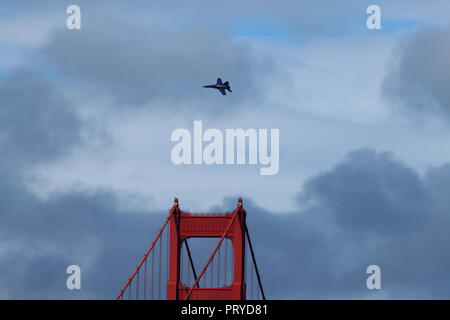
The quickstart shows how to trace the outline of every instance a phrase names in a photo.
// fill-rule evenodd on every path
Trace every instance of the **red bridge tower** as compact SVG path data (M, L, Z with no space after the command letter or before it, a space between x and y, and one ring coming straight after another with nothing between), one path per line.
M256 291L257 297L265 297L246 223L246 212L243 207L242 199L240 197L236 208L233 212L225 213L193 214L181 211L179 207L178 199L176 197L172 208L161 229L131 276L116 298L116 299L135 298L143 297L143 299L163 299L165 295L168 300L238 300L253 299L254 285L254 271L256 274L257 286ZM189 238L215 238L219 239L218 243L198 276L197 276L188 243ZM232 242L232 255L233 261L231 282L220 283L220 265L221 259L220 248L224 241ZM190 264L188 271L189 276L191 269L195 281L191 287L186 286L180 277L183 273L182 252L187 252ZM206 286L205 273L208 268L211 272L211 280L214 269L214 263L217 259L217 281L218 287L213 287L213 280L210 287ZM227 278L227 243L225 243L225 259L224 278ZM251 264L246 265L246 248L251 255ZM202 288L199 281L203 278L204 282ZM168 252L163 256L163 247ZM249 275L245 274L249 268ZM247 289L246 277L249 285ZM188 279L187 285L191 285ZM166 228L169 223L170 227Z
M233 213L227 213L219 215L196 215L184 212L179 209L177 198L171 210L170 221L170 252L169 279L167 293L167 298L170 300L188 299L197 300L245 300L245 283L244 279L245 265L245 245L246 213L242 205L242 199L239 199L237 207ZM207 263L200 274L192 288L185 287L180 282L180 252L183 241L193 237L208 238L213 237L220 238L219 242ZM224 239L230 239L233 245L234 260L234 277L231 286L219 288L204 288L197 287L198 282L207 268Z

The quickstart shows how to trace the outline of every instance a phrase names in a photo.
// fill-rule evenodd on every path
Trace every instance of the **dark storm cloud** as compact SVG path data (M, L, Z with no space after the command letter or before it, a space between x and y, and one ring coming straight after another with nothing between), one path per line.
M71 105L59 91L55 89L53 83L40 74L27 70L17 70L6 78L1 80L0 85L0 146L3 151L0 166L4 165L13 166L25 164L34 164L39 161L46 160L53 160L73 145L80 141L79 133L80 122L76 114L71 109Z
M81 30L74 32L61 30L54 33L49 43L42 49L42 53L50 64L68 79L82 85L83 94L104 94L123 106L137 106L156 101L151 107L155 110L177 111L193 104L203 111L216 113L225 112L250 99L255 102L263 92L258 82L273 72L273 63L265 54L258 54L244 41L237 42L231 41L227 33L211 28L190 28L170 29L157 25L142 25L117 22L113 24L108 21L99 19L95 23L91 23ZM227 97L220 96L218 92L212 92L201 87L206 84L215 83L217 75L231 81L233 93ZM227 105L224 111L217 107Z
M14 182L8 185L3 196L11 198L0 201L0 237L3 249L0 270L2 276L0 280L0 295L6 298L25 299L93 298L112 299L117 293L135 267L137 261L141 258L153 236L162 223L163 214L155 214L150 215L139 212L119 212L115 196L107 192L85 193L73 193L56 196L46 201L39 200ZM65 271L70 264L80 265L82 273L82 291L68 291L65 284L68 276Z
M53 222L58 228L65 224L84 229L88 226L86 217L79 211L75 212L71 211L71 202L61 197L57 198L65 203L41 201L26 190L23 172L38 164L51 162L64 155L74 146L82 142L80 135L81 123L71 104L56 86L53 80L40 73L27 69L18 69L0 80L0 247L1 260L0 265L0 296L18 298L57 297L58 289L61 285L60 279L65 279L64 271L69 262L60 252L52 253L49 247L56 247L60 250L69 250L74 247L81 248L71 233L53 227ZM72 223L71 218L85 219L83 223ZM81 200L76 208L80 209L83 204ZM60 243L63 239L67 240L64 244ZM62 277L58 269L63 271ZM70 198L76 199L76 194ZM42 292L39 288L46 288ZM77 233L75 228L72 233ZM84 234L81 230L80 237Z
M391 153L377 153L370 149L363 149L348 154L345 160L340 163L333 170L306 182L300 201L320 203L324 211L333 210L333 217L340 226L364 232L371 232L391 234L401 232L407 228L420 226L425 223L429 215L429 209L430 203L427 191L417 173L396 160ZM364 219L359 218L363 215Z
M450 81L450 65L447 60L450 55L450 28L423 27L416 32L410 39L401 43L394 56L393 63L389 66L390 70L386 78L383 90L386 96L396 103L402 110L415 118L424 117L431 115L441 117L450 121L450 90L448 90L448 84Z
M382 153L367 149L362 149L350 153L332 169L309 179L305 184L298 200L299 210L289 214L276 215L261 208L250 201L244 201L248 215L247 220L257 253L257 257L267 295L273 298L450 298L450 277L446 271L450 266L450 261L448 257L450 218L447 212L450 186L450 165L430 169L423 179L417 173L403 164L390 153ZM382 291L369 291L366 287L366 268L373 264L380 265L382 272ZM234 200L228 199L224 208L233 206Z

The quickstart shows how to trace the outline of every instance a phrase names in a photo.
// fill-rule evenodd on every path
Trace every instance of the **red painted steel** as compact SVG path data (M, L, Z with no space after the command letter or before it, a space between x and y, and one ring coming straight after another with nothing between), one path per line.
M212 262L215 255L217 251L234 222L237 216L238 212L235 212L225 231L224 231L219 242L216 246L212 254L204 267L201 272L199 276L192 287L190 288L188 292L185 296L184 298L185 300L189 299L192 293L194 287L196 287L202 276L203 276L209 265ZM212 269L213 271L213 265L212 267L211 271ZM211 284L212 286L212 281Z
M182 300L186 299L197 300L245 300L245 283L244 279L245 265L245 245L246 213L242 204L242 199L239 199L236 209L231 213L207 215L192 214L179 210L178 199L175 199L170 216L170 247L169 280L167 286L167 299L172 300ZM185 286L180 283L180 253L183 241L192 237L206 238L211 237L220 238L219 242L211 256L194 285L190 288ZM196 286L224 239L228 239L233 243L234 266L233 283L229 286L218 288L198 288Z

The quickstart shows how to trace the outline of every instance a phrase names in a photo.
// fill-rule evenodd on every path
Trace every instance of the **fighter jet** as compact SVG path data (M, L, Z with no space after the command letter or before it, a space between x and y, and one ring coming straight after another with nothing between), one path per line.
M229 90L227 91L232 92L230 88L229 81L222 83L222 81L220 77L217 78L217 83L214 85L207 85L202 87L207 88L214 88L219 90L222 94L222 95L226 95L226 90Z

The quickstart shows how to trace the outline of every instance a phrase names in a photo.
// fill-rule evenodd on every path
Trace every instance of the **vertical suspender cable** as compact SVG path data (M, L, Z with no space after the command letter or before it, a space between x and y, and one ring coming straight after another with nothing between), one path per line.
M152 268L151 285L151 300L155 299L154 298L154 249L152 252Z
M213 287L214 273L214 257L211 262L211 282L210 280L211 284L211 287Z
M253 272L254 274L253 269L253 265L250 265L251 269L251 298L253 301L254 295L253 296L254 292L254 286L253 277L254 279Z
M228 285L227 274L227 264L228 266L227 253L228 241L225 241L225 260L224 277L225 285Z
M136 289L136 299L139 300L139 276L140 272L137 273Z
M162 251L162 242L160 238L159 245L160 243L159 258L159 263L158 280L158 285L159 283L158 290L158 299L161 300L161 269Z
M192 266L188 265L187 280L187 286L190 286L190 275L191 267Z
M257 293L257 300L261 299L259 297L259 292L260 292L258 287L256 291Z
M183 283L184 275L183 277L184 269L183 252L183 243L181 243L180 254L180 283Z
M146 295L147 279L147 263L148 257L145 261L144 266L144 295L143 299L146 300Z
M206 277L207 276L203 277L203 287L206 287Z
M219 246L218 255L218 269L217 276L218 274L217 279L217 287L220 287L220 261L221 263L220 258L220 256L221 250Z

